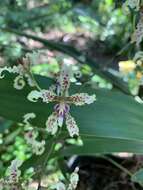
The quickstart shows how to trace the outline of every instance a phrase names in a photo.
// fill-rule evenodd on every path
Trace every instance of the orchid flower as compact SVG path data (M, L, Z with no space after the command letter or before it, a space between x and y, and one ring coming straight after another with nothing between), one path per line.
M22 164L23 162L20 160L16 159L12 161L10 166L8 167L7 174L7 179L8 183L12 184L17 183L21 174L21 170L20 172L19 168Z
M24 177L23 179L23 175L21 175L21 171L20 168L23 163L23 161L16 158L15 160L12 160L10 165L7 169L5 176L5 177L0 179L0 190L31 190L33 189L29 187L29 185L32 181L32 179L29 174L27 179ZM34 169L33 168L30 168L26 171L31 171L31 177L34 173ZM22 180L24 179L24 181Z
M47 131L53 135L57 133L58 129L58 127L62 127L64 121L64 119L70 136L72 137L76 135L77 137L79 134L79 129L73 117L71 116L70 111L70 105L73 104L77 106L81 106L86 104L90 104L94 102L96 98L95 99L95 95L89 95L86 93L77 93L73 95L69 96L70 80L72 74L72 70L71 65L66 62L66 59L62 65L61 71L57 79L56 85L51 87L47 90L44 89L40 90L34 90L29 93L27 97L29 101L36 102L40 99L44 102L47 103L52 102L56 102L56 104L54 107L54 111L48 118L46 122Z
M3 79L5 76L4 72L6 72L6 71L10 73L17 74L18 74L15 78L14 80L13 87L18 90L19 90L23 89L26 84L25 79L27 79L27 84L28 82L29 86L34 87L35 85L29 73L28 74L29 66L28 57L27 57L22 60L22 64L17 65L17 66L15 65L11 67L6 67L8 66L2 67L0 69L0 79Z
M29 144L31 146L32 150L33 153L37 155L39 155L43 154L43 153L45 150L45 142L43 139L41 142L36 140L37 135L38 134L34 133L34 131L28 131L25 135L25 139L28 145Z
M56 184L52 186L52 189L61 190L75 190L77 187L79 180L79 175L78 174L79 168L75 168L74 172L71 174L69 182L70 181L69 185L68 183L68 187L62 182L60 181L56 183Z
M30 130L26 132L25 135L25 139L28 145L30 145L32 149L32 152L36 154L36 155L40 155L44 153L43 152L45 151L45 140L42 140L41 142L37 140L36 139L38 135L38 132L32 131L34 130ZM23 123L26 124L24 125L28 127L28 126L32 127L32 126L29 121L30 120L35 118L36 116L36 114L34 113L28 113L24 115L23 118Z
M19 187L21 186L19 186L21 182L20 183L21 177L21 170L19 169L23 163L24 162L20 160L16 158L16 159L12 161L9 167L8 167L4 178L0 179L0 190L17 190L21 189Z

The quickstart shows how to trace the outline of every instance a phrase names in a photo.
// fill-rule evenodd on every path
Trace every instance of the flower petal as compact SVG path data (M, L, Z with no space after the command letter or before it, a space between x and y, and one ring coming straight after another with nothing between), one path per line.
M54 101L54 100L56 96L56 95L53 91L47 90L42 90L41 93L43 101L43 102L48 103Z
M72 188L72 189L76 189L77 186L79 181L79 175L78 174L79 168L78 167L74 169L76 170L71 174L70 179L70 184Z
M57 88L57 94L59 95L63 95L65 92L66 94L70 86L70 80L72 68L71 70L71 64L69 64L65 59L64 62L62 65L62 66L61 70L60 75L57 82L58 83Z
M126 0L125 4L124 2L125 5L130 7L132 9L139 10L140 0Z
M53 189L60 190L66 190L66 187L64 183L60 182L56 183L55 185L53 185L52 189L55 188Z
M22 67L20 64L19 66L7 67L8 66L1 68L0 69L0 79L4 78L5 76L6 75L2 74L5 70L6 71L10 73L20 73L21 71L21 67Z
M44 153L43 152L45 151L45 144L46 144L44 140L43 140L40 142L36 140L35 140L33 144L32 145L33 154L34 152L36 155L40 155Z
M70 136L72 137L76 135L77 136L79 136L79 129L76 123L76 122L73 117L69 114L67 114L66 117L66 125Z
M14 84L13 85L15 89L19 90L23 89L24 85L25 87L25 82L23 76L22 75L18 75L14 80Z
M23 123L27 125L30 125L29 121L30 119L34 119L36 116L36 114L34 113L28 113L24 115L23 118Z
M56 133L58 129L58 118L56 113L54 111L48 118L48 120L46 122L47 131L53 135L56 134Z
M45 149L45 140L40 141L42 142L36 140L36 139L38 135L38 133L34 131L31 130L25 133L25 139L27 144L31 146L32 150L33 153L37 155L39 155L43 154L43 153Z
M143 38L143 15L141 12L140 17L140 18L137 25L135 30L132 36L132 42L136 42L136 44L138 47L141 42Z
M20 159L16 159L12 161L10 166L9 169L13 171L17 169L22 165L23 161L19 160Z
M42 90L40 91L35 90L31 91L28 95L28 97L27 97L29 101L36 102L38 102L36 101L40 98L44 101L42 102L48 103L53 101L56 95L54 92L47 90Z
M42 94L41 91L34 90L32 91L28 94L27 99L32 102L37 102L39 98L42 98Z
M19 169L20 166L22 165L23 161L16 159L12 161L10 166L8 168L6 172L7 176L7 183L13 184L11 183L17 183L21 174L21 171Z
M79 94L75 94L69 97L69 98L71 102L72 103L78 106L81 106L85 104L89 104L93 103L96 99L96 96L94 95L89 95L86 93L77 93Z

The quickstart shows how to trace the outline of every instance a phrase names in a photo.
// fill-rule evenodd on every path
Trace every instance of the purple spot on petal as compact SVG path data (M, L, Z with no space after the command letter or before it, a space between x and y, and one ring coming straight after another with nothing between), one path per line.
M64 118L66 113L68 113L70 109L69 105L62 103L60 104L56 104L54 107L55 112L57 113L59 117L63 117Z

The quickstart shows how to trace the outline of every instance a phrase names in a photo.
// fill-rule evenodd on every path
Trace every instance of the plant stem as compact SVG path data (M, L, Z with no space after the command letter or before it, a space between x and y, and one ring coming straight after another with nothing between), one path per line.
M41 90L41 88L40 87L35 79L35 78L32 72L30 71L29 73L31 78L34 83L35 87L39 90Z
M38 189L36 190L39 190L41 187L41 180L45 170L46 169L46 165L50 157L54 151L54 148L57 142L59 136L61 132L61 131L60 129L58 133L55 137L54 139L53 137L53 142L52 143L49 151L46 157L41 169L39 173L39 180Z
M133 174L127 169L125 168L120 164L119 164L115 161L107 156L100 156L105 159L114 165L125 173L131 177L132 177Z
M41 89L36 80L35 79L34 75L33 74L30 70L30 69L29 67L29 71L26 67L25 70L26 71L33 82L35 86L38 90L42 90Z

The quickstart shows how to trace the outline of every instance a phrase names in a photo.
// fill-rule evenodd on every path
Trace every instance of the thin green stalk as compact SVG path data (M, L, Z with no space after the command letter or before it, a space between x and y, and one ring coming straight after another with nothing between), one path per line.
M58 138L61 133L61 131L60 129L58 133L55 137L54 139L53 137L53 142L52 143L49 151L45 159L41 169L39 173L39 182L38 189L36 190L40 190L41 186L41 180L46 168L46 165L51 156L54 151L55 146L57 142Z
M136 15L134 13L133 18L133 33L135 31L136 27Z
M30 67L29 69L25 68L25 70L28 74L33 82L35 86L38 90L42 90L41 89L36 80L33 74L30 70Z
M32 72L30 71L29 73L31 78L35 85L35 88L36 86L38 90L42 90L41 89L36 80Z
M119 164L115 161L107 156L100 156L103 158L107 160L118 168L131 177L132 177L133 174L127 169L121 165Z

